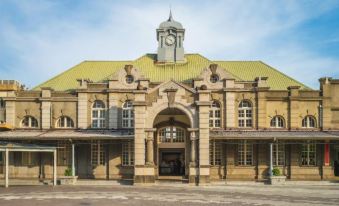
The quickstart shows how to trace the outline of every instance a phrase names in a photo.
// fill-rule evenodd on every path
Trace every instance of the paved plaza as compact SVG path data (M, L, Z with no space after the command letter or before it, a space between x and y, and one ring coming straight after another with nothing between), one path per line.
M177 206L184 205L282 205L328 205L339 205L339 185L331 184L333 185L321 185L317 186L297 185L273 186L267 185L233 185L211 186L202 186L198 187L185 185L176 186L170 185L146 186L59 186L55 187L49 186L14 186L6 189L0 187L0 206L17 205L33 205L37 206L42 205L46 205L51 206L56 205L60 206L75 205L98 205L102 206L109 205L146 205L150 206L167 205L173 205Z

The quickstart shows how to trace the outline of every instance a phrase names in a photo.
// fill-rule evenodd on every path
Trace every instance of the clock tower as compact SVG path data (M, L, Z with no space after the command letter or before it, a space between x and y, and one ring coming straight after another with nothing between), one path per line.
M184 49L183 45L185 29L183 27L181 23L174 21L172 15L171 10L170 12L169 19L166 21L161 23L156 31L157 32L158 50L157 57L157 61L160 63L178 63L183 62L185 61L184 56Z

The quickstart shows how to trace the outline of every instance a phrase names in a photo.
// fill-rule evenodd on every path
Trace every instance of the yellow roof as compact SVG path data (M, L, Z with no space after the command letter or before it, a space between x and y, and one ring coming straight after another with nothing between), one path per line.
M184 63L170 64L155 64L156 54L147 54L133 61L85 61L60 74L53 78L33 88L33 90L38 90L42 87L50 87L58 91L62 91L71 90L77 88L78 84L76 80L83 78L92 80L94 82L101 82L110 78L114 73L123 68L127 64L132 64L135 68L139 69L142 74L153 82L163 82L172 79L179 82L186 82L198 77L202 70L211 64L216 63L221 67L234 76L237 80L252 81L259 76L263 76L268 77L268 83L272 90L285 90L289 86L301 86L302 89L309 89L308 87L260 61L211 61L204 57L198 54L185 54L186 62Z

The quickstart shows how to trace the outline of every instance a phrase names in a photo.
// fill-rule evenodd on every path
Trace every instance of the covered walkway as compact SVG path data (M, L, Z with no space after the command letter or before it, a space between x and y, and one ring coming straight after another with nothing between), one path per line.
M4 152L5 154L5 187L9 187L9 153L12 152L49 152L53 153L53 185L57 185L57 147L50 146L46 146L31 144L16 143L12 143L1 141L0 142L0 152Z

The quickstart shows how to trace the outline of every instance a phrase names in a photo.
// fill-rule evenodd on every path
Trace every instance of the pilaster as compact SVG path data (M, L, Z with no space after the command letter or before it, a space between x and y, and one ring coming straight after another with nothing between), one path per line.
M211 103L210 98L210 91L208 90L200 90L199 92L198 90L199 96L199 101L197 102L196 103L199 109L199 184L206 184L210 182L210 170L209 149L209 112Z
M134 184L138 184L153 183L155 182L155 175L154 164L146 164L146 158L145 154L146 148L146 128L145 130L146 122L146 91L134 91L135 102L133 103L134 107L134 124L135 122L134 133L135 137L134 141L135 145L135 157L134 180Z
M42 88L41 97L41 128L44 129L50 129L51 127L51 95L52 89L50 88Z
M109 128L112 129L117 129L118 127L118 113L117 100L114 93L109 93L108 112L109 110Z
M78 127L81 129L86 129L88 126L87 118L88 110L88 98L87 93L78 93Z

